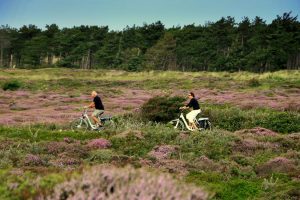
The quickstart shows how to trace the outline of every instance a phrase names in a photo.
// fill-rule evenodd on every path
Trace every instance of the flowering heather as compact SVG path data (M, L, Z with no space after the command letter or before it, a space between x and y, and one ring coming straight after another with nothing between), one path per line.
M267 107L282 111L286 110L293 111L299 111L300 105L299 93L289 93L285 90L276 90L272 91L271 96L269 91L266 93L265 91L257 92L249 92L223 91L219 91L208 89L202 89L198 90L195 90L195 94L198 94L200 98L200 101L208 102L212 102L220 104L228 103L244 108L248 109L255 108L259 108L259 107L263 108ZM182 91L178 91L174 94L182 94Z
M159 146L154 147L154 148L150 153L149 151L149 156L153 157L159 160L164 159L168 159L171 155L171 154L176 152L178 149L178 147L177 146L169 145L163 145Z
M24 170L19 168L15 168L11 170L10 171L9 173L16 176L22 176L24 174Z
M298 164L300 164L300 158L299 160L300 156L300 152L299 152L295 150L288 150L284 155L286 158L291 159L297 160Z
M300 143L300 133L293 133L286 136L298 142L299 145Z
M72 120L80 114L76 108L82 105L82 101L85 101L91 97L83 95L76 97L70 98L65 93L43 92L43 94L35 93L28 91L7 91L1 96L0 103L4 105L0 111L0 124L17 124L40 123L58 123L64 124ZM137 90L136 92L135 99L141 100L137 102L133 101L131 89L128 89L129 93L125 92L122 98L124 100L121 101L117 98L112 99L113 102L107 103L107 107L114 113L122 113L124 112L123 108L128 107L135 108L140 106L145 100L150 98L152 95L148 92L144 90ZM18 106L12 109L21 110L12 114L10 108L8 105L15 96L25 97L27 94L28 98L22 99L22 107ZM36 113L40 113L38 117L36 117ZM112 97L109 94L108 97ZM36 101L37 98L40 101Z
M187 132L182 132L178 135L178 139L181 140L187 140L189 137L189 132L185 133Z
M152 165L153 167L163 169L170 173L178 173L182 175L187 175L188 173L188 166L186 162L182 160L170 159L166 159L164 160L160 160L153 165Z
M0 105L5 105L9 104L10 101L8 100L0 99Z
M38 156L36 155L31 154L27 154L24 159L24 165L31 166L35 166L42 165L43 163L42 159Z
M58 91L54 92L46 91L42 93L36 93L29 91L7 91L1 95L0 105L5 105L1 108L0 115L0 124L25 124L29 122L48 123L61 123L63 124L71 120L79 114L77 108L82 105L82 101L88 100L90 96L82 95L71 97L63 91ZM209 102L221 104L227 103L244 108L248 108L267 107L282 111L294 111L298 112L300 109L300 100L299 89L295 88L281 89L273 89L269 91L250 91L245 92L230 90L225 90L209 89L199 89L194 91L201 102ZM111 98L107 103L107 107L112 113L117 114L123 113L127 111L133 111L134 108L138 108L147 100L154 96L160 95L166 93L162 90L154 90L148 91L144 89L118 88L122 93L122 97L112 98L113 94L109 93L102 96L105 98ZM18 118L7 121L7 120L11 115L9 107L7 106L15 96L22 97L22 105L18 106L23 111L13 112L14 116ZM171 87L170 90L174 95L181 95L187 92L184 90L177 90ZM40 113L39 117L35 117L36 113ZM18 120L20 118L23 120Z
M217 171L219 170L221 166L217 163L216 163L212 160L205 156L202 156L200 157L194 161L194 165L199 169L207 171Z
M264 128L260 127L256 127L252 129L245 129L237 131L235 133L243 135L244 134L250 134L260 136L275 136L279 135L275 132L271 130Z
M80 158L76 158L72 157L66 153L62 153L58 155L58 158L50 160L49 163L54 166L59 167L63 167L61 168L65 167L77 165L81 163L81 162Z
M294 161L284 157L276 157L261 165L256 168L257 173L261 176L264 176L269 175L273 173L286 173L292 176L297 176L298 173L298 176L300 172L300 168L296 166Z
M3 139L0 143L0 150L8 150L12 145L13 147L14 142L12 140L6 139L4 141Z
M60 106L56 108L53 109L56 111L62 111L71 110L74 108L71 106Z
M125 131L115 136L115 137L120 138L125 138L129 136L133 136L139 139L144 139L143 133L141 131L135 130L128 130L126 131Z
M163 174L150 173L144 169L140 169L136 170L132 168L125 168L121 169L113 167L106 167L106 168L97 166L83 172L82 176L56 186L53 194L47 197L46 199L62 199L69 200L73 199L88 200L103 200L134 199L149 200L158 199L165 200L169 199L176 200L203 200L208 198L208 194L201 189L191 185L181 184L169 175Z
M102 138L97 138L99 139L94 139L89 141L87 145L89 148L98 149L105 149L110 147L111 145L110 141L107 140Z
M278 148L278 144L274 144L269 142L259 142L253 139L245 139L235 142L234 146L234 150L241 152L248 153L255 153L255 151L267 149L274 149Z
M140 158L139 162L142 167L146 167L154 165L152 164L154 163L150 160L146 159L142 159Z
M66 137L62 140L64 140L64 142L69 143L71 143L75 141L71 138Z
M65 139L66 141L62 142L63 141L57 142L49 142L45 144L45 147L46 153L50 154L57 155L61 153L66 153L71 156L73 157L77 157L82 158L87 156L88 154L88 149L84 146L79 143L81 142L75 142L68 138L69 139ZM69 143L65 142L68 141L72 142L73 143Z
M50 142L45 145L45 150L46 148L47 153L52 154L57 154L61 152L64 152L66 148L67 144L64 142Z

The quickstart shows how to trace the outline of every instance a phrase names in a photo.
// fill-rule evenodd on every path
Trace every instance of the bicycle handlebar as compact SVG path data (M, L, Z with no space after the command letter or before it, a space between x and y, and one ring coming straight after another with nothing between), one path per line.
M87 107L83 107L83 113L87 113L87 112L89 108Z

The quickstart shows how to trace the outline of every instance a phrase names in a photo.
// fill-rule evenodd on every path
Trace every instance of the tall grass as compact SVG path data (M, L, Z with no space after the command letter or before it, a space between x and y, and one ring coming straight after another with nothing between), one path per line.
M194 89L197 87L207 87L209 80L216 80L210 87L222 89L231 89L225 87L229 86L233 82L237 85L243 85L242 89L268 89L274 87L300 87L300 75L299 71L284 71L270 72L262 74L259 74L247 72L237 72L233 73L225 72L189 72L167 71L132 72L108 70L87 70L56 68L52 68L50 69L46 69L26 70L22 69L12 70L0 70L0 76L2 80L17 79L34 85L40 82L55 81L61 82L63 80L75 83L86 85L86 81L96 81L120 83L127 83L128 86L142 87L148 89L169 89L175 87L186 89ZM256 88L244 84L244 83L253 79L257 80L261 85ZM70 88L70 87L62 85L62 87ZM38 88L36 87L28 87L31 88ZM52 89L50 86L48 89Z

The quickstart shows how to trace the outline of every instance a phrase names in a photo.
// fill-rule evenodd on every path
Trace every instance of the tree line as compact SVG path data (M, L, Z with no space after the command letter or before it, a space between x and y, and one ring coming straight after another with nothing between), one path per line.
M47 25L43 30L34 25L25 25L18 29L2 25L0 29L0 67L34 68L45 67L64 67L88 69L104 68L109 69L121 69L130 71L151 70L211 71L238 71L242 70L258 72L288 69L300 69L300 24L296 16L292 16L291 12L276 17L270 24L258 16L251 20L245 16L242 21L238 22L232 17L224 17L215 22L209 22L204 25L197 25L193 24L179 27L166 28L163 23L159 21L141 26L128 26L121 31L109 30L109 26L75 26L71 28L60 28L55 24Z

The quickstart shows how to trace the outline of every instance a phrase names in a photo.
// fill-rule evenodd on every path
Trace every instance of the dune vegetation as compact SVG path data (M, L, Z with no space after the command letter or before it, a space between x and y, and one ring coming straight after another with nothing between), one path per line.
M105 70L87 70L54 68L33 70L17 69L0 69L0 199L71 199L75 196L84 199L131 199L135 198L148 199L300 199L300 71L281 71L258 74L247 72L187 72L165 71L132 72ZM209 117L213 125L212 131L189 132L176 130L163 120L153 121L149 120L149 116L164 116L156 110L143 110L153 97L185 97L190 90L194 92L199 99L203 116ZM107 115L113 115L113 122L100 131L74 132L69 128L70 121L81 115L82 107L91 101L89 95L92 90L98 91L104 103ZM174 110L167 110L164 114L168 114Z

